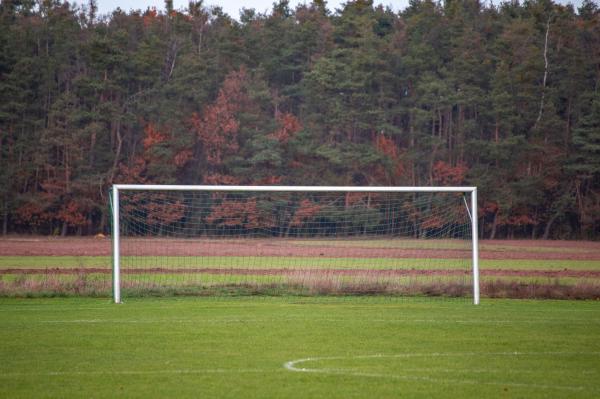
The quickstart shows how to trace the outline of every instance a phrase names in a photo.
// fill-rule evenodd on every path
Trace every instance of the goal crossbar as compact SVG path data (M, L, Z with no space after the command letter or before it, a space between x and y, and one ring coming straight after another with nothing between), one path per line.
M277 192L459 192L465 193L477 191L477 187L464 187L460 186L452 187L441 187L421 186L417 187L399 186L364 186L360 187L352 186L262 186L258 185L254 186L232 185L151 185L129 184L117 184L113 186L113 190L152 191L230 191Z
M476 305L480 303L479 278L478 224L477 193L477 187L471 186L456 186L446 187L424 186L364 186L360 187L352 186L264 186L258 185L254 186L234 185L154 185L132 184L114 184L112 188L113 269L113 299L115 303L121 303L120 262L120 231L119 218L120 214L119 203L119 191L194 191L249 192L345 192L386 193L434 193L438 192L470 194L470 209L465 200L465 204L471 224L472 232L471 236L472 254L473 300Z

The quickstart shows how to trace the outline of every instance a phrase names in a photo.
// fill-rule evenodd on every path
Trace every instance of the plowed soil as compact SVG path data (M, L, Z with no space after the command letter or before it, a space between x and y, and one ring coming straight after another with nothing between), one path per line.
M249 275L272 276L292 276L297 275L308 276L312 274L322 276L351 276L384 277L436 276L463 276L470 275L471 271L455 269L386 269L382 270L364 269L294 269L290 268L268 269L220 268L156 268L132 269L123 269L122 274L193 274L200 273L218 275ZM600 278L600 271L580 270L560 270L556 271L538 270L494 269L486 269L479 271L482 276L503 277L534 277L555 278L562 277L585 278ZM0 274L53 275L104 274L111 274L112 270L108 268L64 268L28 269L19 268L15 269L0 269Z
M188 239L184 240L166 239L156 239L150 240L137 239L123 241L122 255L167 256L281 256L304 257L340 257L363 258L379 257L392 258L422 258L455 259L470 258L471 252L466 249L431 249L415 248L414 242L408 242L405 248L377 248L371 244L363 246L359 243L351 246L335 246L313 242L309 245L300 245L295 241L261 239L241 240L220 240ZM480 259L509 259L584 260L600 260L600 243L579 241L535 241L529 240L517 241L485 240L480 242ZM80 238L12 237L0 239L0 256L111 256L111 239Z
M447 249L416 248L423 244L414 240L399 241L397 249L387 241L343 242L337 245L327 241L315 241L252 239L127 239L122 241L122 255L163 256L256 256L287 257L367 258L378 257L388 258L469 259L472 253L466 249L448 249L462 244L455 241L440 241L439 245ZM556 260L600 260L600 243L576 241L494 241L480 241L480 259L504 259L527 260L533 259ZM0 256L111 256L111 240L106 238L57 238L35 237L12 237L0 239ZM434 270L400 269L389 270L341 269L328 270L288 268L174 268L153 267L136 270L129 268L121 270L126 274L149 273L166 273L170 274L191 273L252 275L287 275L315 273L333 275L396 276L421 276L425 275L456 276L471 273L467 270L438 269ZM600 270L531 270L509 269L481 269L481 276L543 277L548 278L568 277L600 279ZM0 274L111 274L110 268L8 268L0 270ZM437 244L429 242L429 246Z

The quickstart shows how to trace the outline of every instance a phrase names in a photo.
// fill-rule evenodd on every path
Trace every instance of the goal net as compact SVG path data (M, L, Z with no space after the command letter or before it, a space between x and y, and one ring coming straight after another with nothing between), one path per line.
M115 303L128 296L176 294L205 295L227 294L232 295L366 295L445 296L470 297L478 304L477 235L476 218L470 216L476 212L476 189L471 187L285 187L263 186L173 186L115 185L112 192L113 218L113 288Z

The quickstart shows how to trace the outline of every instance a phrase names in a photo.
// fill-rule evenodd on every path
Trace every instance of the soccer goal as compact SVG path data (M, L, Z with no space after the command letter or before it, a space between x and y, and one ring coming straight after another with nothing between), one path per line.
M477 215L477 187L364 187L135 185L117 184L112 188L113 290L114 301L119 304L123 297L142 295L186 294L193 295L380 295L403 296L448 296L472 298L475 305L479 303Z

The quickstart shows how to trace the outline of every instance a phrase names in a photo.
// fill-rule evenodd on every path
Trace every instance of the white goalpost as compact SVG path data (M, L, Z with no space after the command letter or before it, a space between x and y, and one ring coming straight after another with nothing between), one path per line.
M474 304L479 304L477 187L386 187L165 185L115 184L111 191L113 271L112 285L114 303L121 303L123 294L140 295L169 292L198 295L211 295L222 291L246 292L253 294L285 293L316 294L471 296Z

